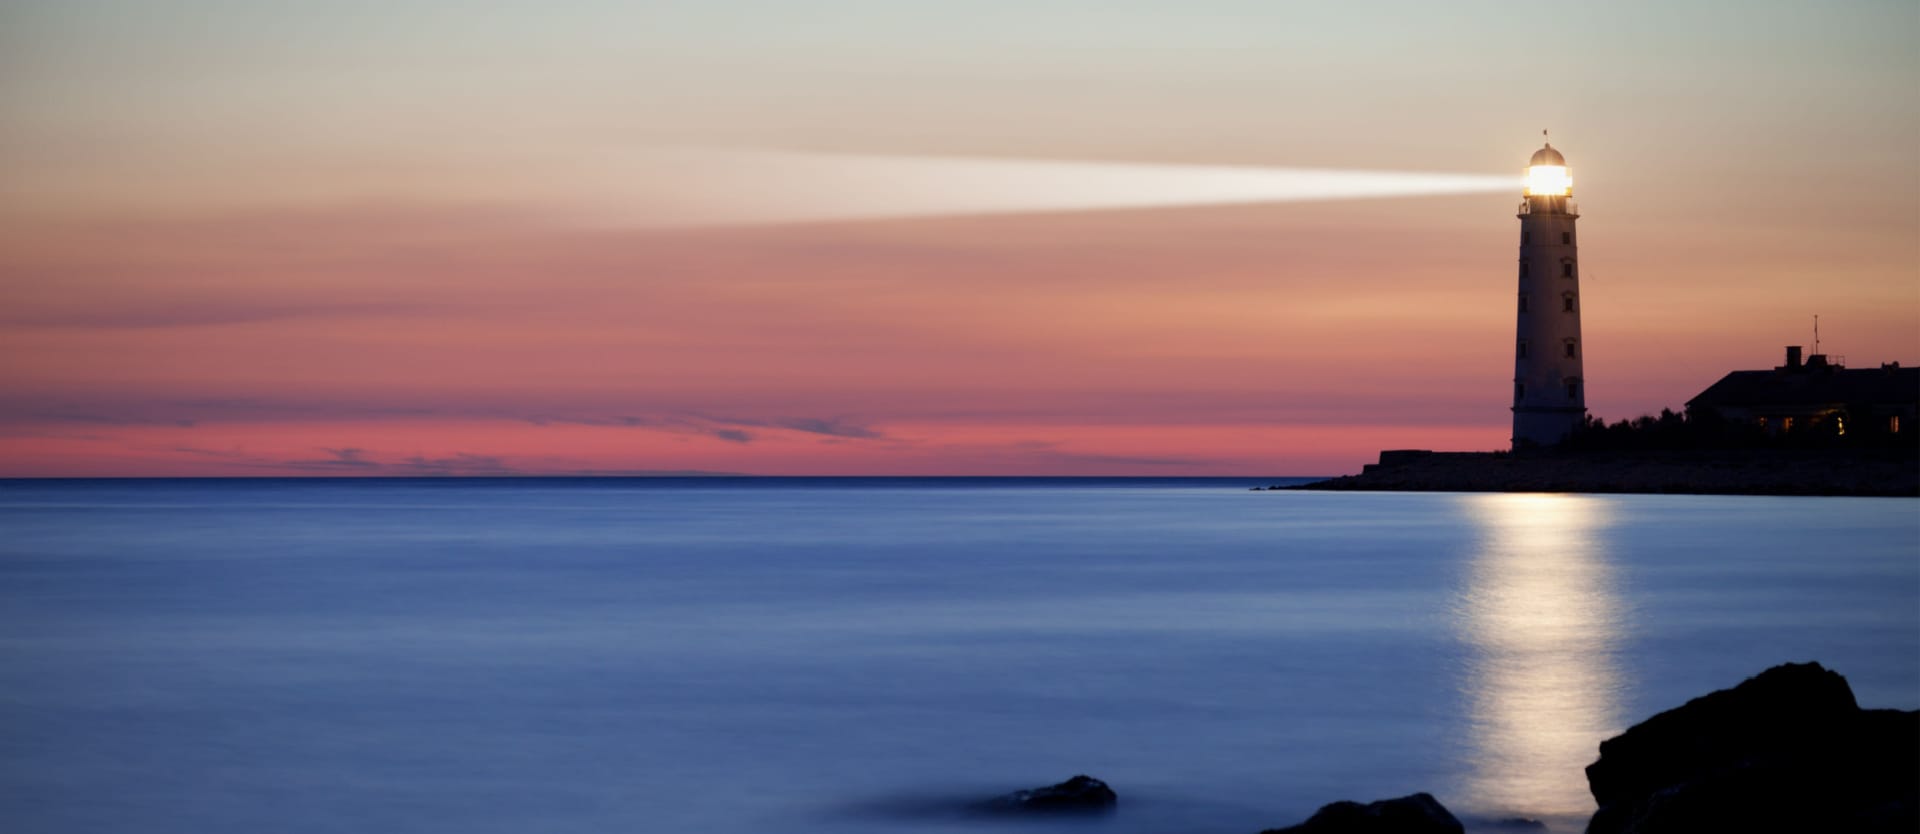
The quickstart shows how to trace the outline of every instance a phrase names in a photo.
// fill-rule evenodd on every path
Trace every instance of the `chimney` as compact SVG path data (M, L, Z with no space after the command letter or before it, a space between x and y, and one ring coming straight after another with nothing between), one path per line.
M1802 364L1802 346L1786 346L1786 370L1797 370L1801 368Z

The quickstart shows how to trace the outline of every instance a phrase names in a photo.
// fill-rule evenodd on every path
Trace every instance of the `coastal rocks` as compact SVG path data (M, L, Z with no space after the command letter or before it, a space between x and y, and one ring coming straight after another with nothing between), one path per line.
M1844 677L1815 663L1775 666L1729 690L1717 691L1655 716L1600 744L1600 759L1586 769L1590 788L1600 807L1588 825L1588 834L1656 834L1705 831L1778 832L1913 832L1920 829L1920 712L1860 709Z
M1287 828L1266 830L1261 834L1463 834L1463 825L1431 795L1423 792L1399 798L1373 802L1365 805L1350 801L1337 802L1324 806L1304 822Z
M1046 787L1017 791L976 804L973 809L983 812L1002 814L1091 814L1113 811L1117 804L1117 795L1105 782L1085 775L1077 775L1064 782Z

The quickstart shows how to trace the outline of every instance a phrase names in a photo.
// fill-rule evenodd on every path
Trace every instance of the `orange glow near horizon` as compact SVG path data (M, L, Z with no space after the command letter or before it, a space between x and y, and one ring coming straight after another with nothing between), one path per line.
M1354 471L1383 448L1491 449L1505 446L1512 217L1503 197L1487 196L947 219L666 233L554 228L503 217L381 211L17 227L0 233L0 263L11 288L0 343L8 398L0 403L0 475L286 475L726 471L753 474L1335 474ZM1676 405L1727 370L1771 364L1775 348L1749 332L1775 301L1757 291L1743 296L1755 306L1704 319L1679 312L1696 303L1729 310L1725 293L1683 280L1695 243L1630 247L1613 241L1645 237L1602 212L1583 221L1590 373L1596 413L1613 419ZM1896 294L1849 315L1859 356L1892 355L1909 328ZM1795 290L1792 264L1734 259L1744 286ZM1822 323L1843 318L1829 297Z
M4 438L17 453L9 458L10 476L111 477L135 473L155 477L321 476L334 477L427 476L864 475L956 476L1127 475L1209 475L1259 478L1343 473L1349 460L1371 458L1377 449L1410 432L1405 426L1146 425L1090 426L1051 424L905 423L874 427L789 421L777 426L737 420L650 425L421 420L388 420L344 425L330 422L116 427L102 432L49 428ZM1449 428L1428 435L1454 445L1482 446L1498 440L1479 428ZM512 449L505 454L470 451Z

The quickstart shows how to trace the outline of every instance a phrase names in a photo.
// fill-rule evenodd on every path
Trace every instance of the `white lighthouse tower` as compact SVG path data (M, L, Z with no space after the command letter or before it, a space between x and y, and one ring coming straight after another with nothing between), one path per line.
M1572 177L1563 155L1549 144L1534 153L1529 163L1524 200L1519 207L1521 234L1518 266L1517 329L1513 399L1513 447L1555 444L1583 426L1586 417L1576 229L1577 207L1572 198Z

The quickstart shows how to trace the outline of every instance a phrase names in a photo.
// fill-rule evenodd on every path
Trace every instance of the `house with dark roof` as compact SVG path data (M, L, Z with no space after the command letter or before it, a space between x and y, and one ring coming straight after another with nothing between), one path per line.
M1796 433L1894 435L1912 431L1920 422L1920 368L1903 368L1896 361L1875 368L1849 369L1818 352L1803 360L1800 346L1786 348L1786 363L1771 370L1733 371L1686 403L1689 420L1706 418L1709 414L1730 423L1756 425L1771 434Z

